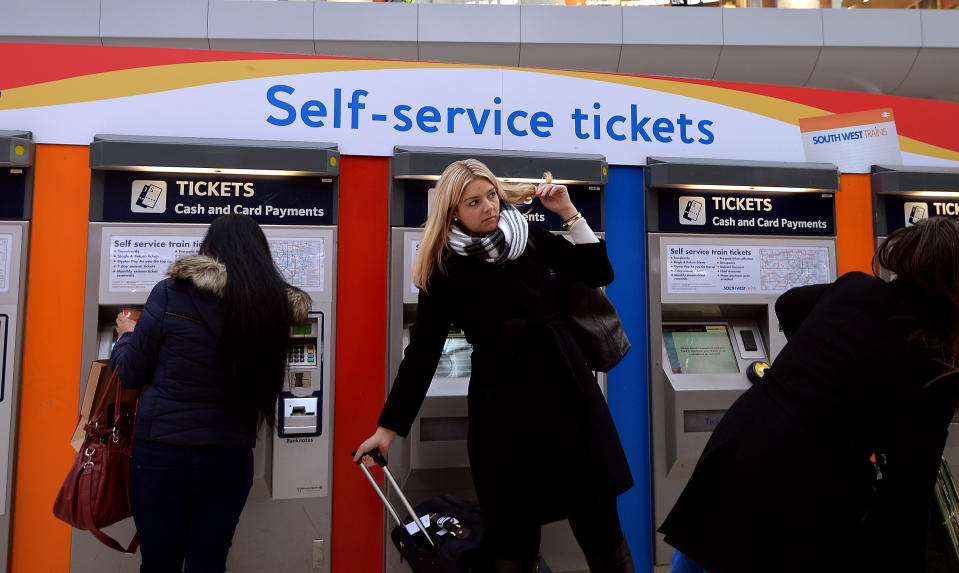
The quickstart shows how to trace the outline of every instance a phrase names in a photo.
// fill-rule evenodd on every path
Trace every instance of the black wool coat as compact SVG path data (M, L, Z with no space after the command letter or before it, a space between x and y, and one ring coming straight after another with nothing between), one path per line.
M592 286L606 285L614 279L604 242L575 245L532 224L528 229L536 246L527 248L517 260L501 265L452 254L446 259L446 274L434 273L427 291L420 291L416 318L403 359L378 424L406 436L430 385L451 324L462 329L473 348L468 398L469 427L468 448L475 487L485 515L491 519L528 519L545 523L567 517L570 511L622 493L633 485L626 459L604 397L558 310L556 286L550 270L567 280L581 280Z
M835 283L795 288L783 294L775 305L778 318L789 341L761 382L753 386L734 403L712 435L683 493L660 528L668 542L694 559L712 573L872 571L876 572L915 573L924 571L928 516L930 502L950 421L959 399L959 380L947 364L953 360L945 350L933 348L918 332L928 327L937 310L905 284L889 283L856 271L842 276ZM869 456L885 454L886 463L879 482Z

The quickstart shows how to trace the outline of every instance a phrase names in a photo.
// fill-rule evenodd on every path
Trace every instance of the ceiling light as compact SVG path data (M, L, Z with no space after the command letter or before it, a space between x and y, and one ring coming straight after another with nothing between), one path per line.
M234 169L190 167L154 166L122 166L108 167L106 169L139 172L197 174L228 175L278 176L316 175L316 173L304 171L274 170L262 169L242 169L238 168Z

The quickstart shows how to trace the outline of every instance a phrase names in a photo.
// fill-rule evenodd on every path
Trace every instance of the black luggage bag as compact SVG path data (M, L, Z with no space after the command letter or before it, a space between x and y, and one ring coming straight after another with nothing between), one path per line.
M381 498L387 510L397 524L389 533L395 546L414 573L493 573L493 559L483 542L484 527L479 505L476 501L462 499L449 495L442 495L431 498L413 507L400 488L381 454L373 452L368 454L383 469L385 477L400 498L409 517L404 520L389 501L384 491L366 467L360 462L360 467ZM552 573L540 555L538 573ZM414 519L414 515L420 518L419 523Z

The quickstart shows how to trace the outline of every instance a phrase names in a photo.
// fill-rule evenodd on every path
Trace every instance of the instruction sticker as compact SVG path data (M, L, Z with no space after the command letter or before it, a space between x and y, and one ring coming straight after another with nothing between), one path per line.
M185 255L196 255L203 238L194 236L111 236L110 241L110 257L109 292L136 292L151 289L166 276L169 266L178 258Z
M149 290L166 277L169 267L175 260L183 256L197 254L202 241L202 237L192 236L112 236L110 240L110 261L109 292L134 292ZM325 286L324 267L325 258L324 241L320 238L269 238L268 242L275 262L285 280L292 285L308 291L323 291Z

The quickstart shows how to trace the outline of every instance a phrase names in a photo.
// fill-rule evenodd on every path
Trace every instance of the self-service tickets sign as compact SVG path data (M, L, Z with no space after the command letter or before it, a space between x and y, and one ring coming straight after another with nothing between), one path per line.
M0 59L18 62L18 66L0 68L0 125L31 127L41 143L87 145L96 134L109 133L286 141L332 141L343 155L391 156L395 145L603 154L610 165L643 165L647 156L799 162L803 160L838 164L842 172L859 172L876 163L945 167L959 166L959 148L953 135L959 130L959 104L882 95L687 79L469 65L110 46L21 45L0 43ZM160 191L150 187L141 203L150 204Z
M897 165L902 163L902 155L893 112L891 108L880 109L799 119L806 160L811 162L834 163L842 173L868 173L872 165L880 164Z

